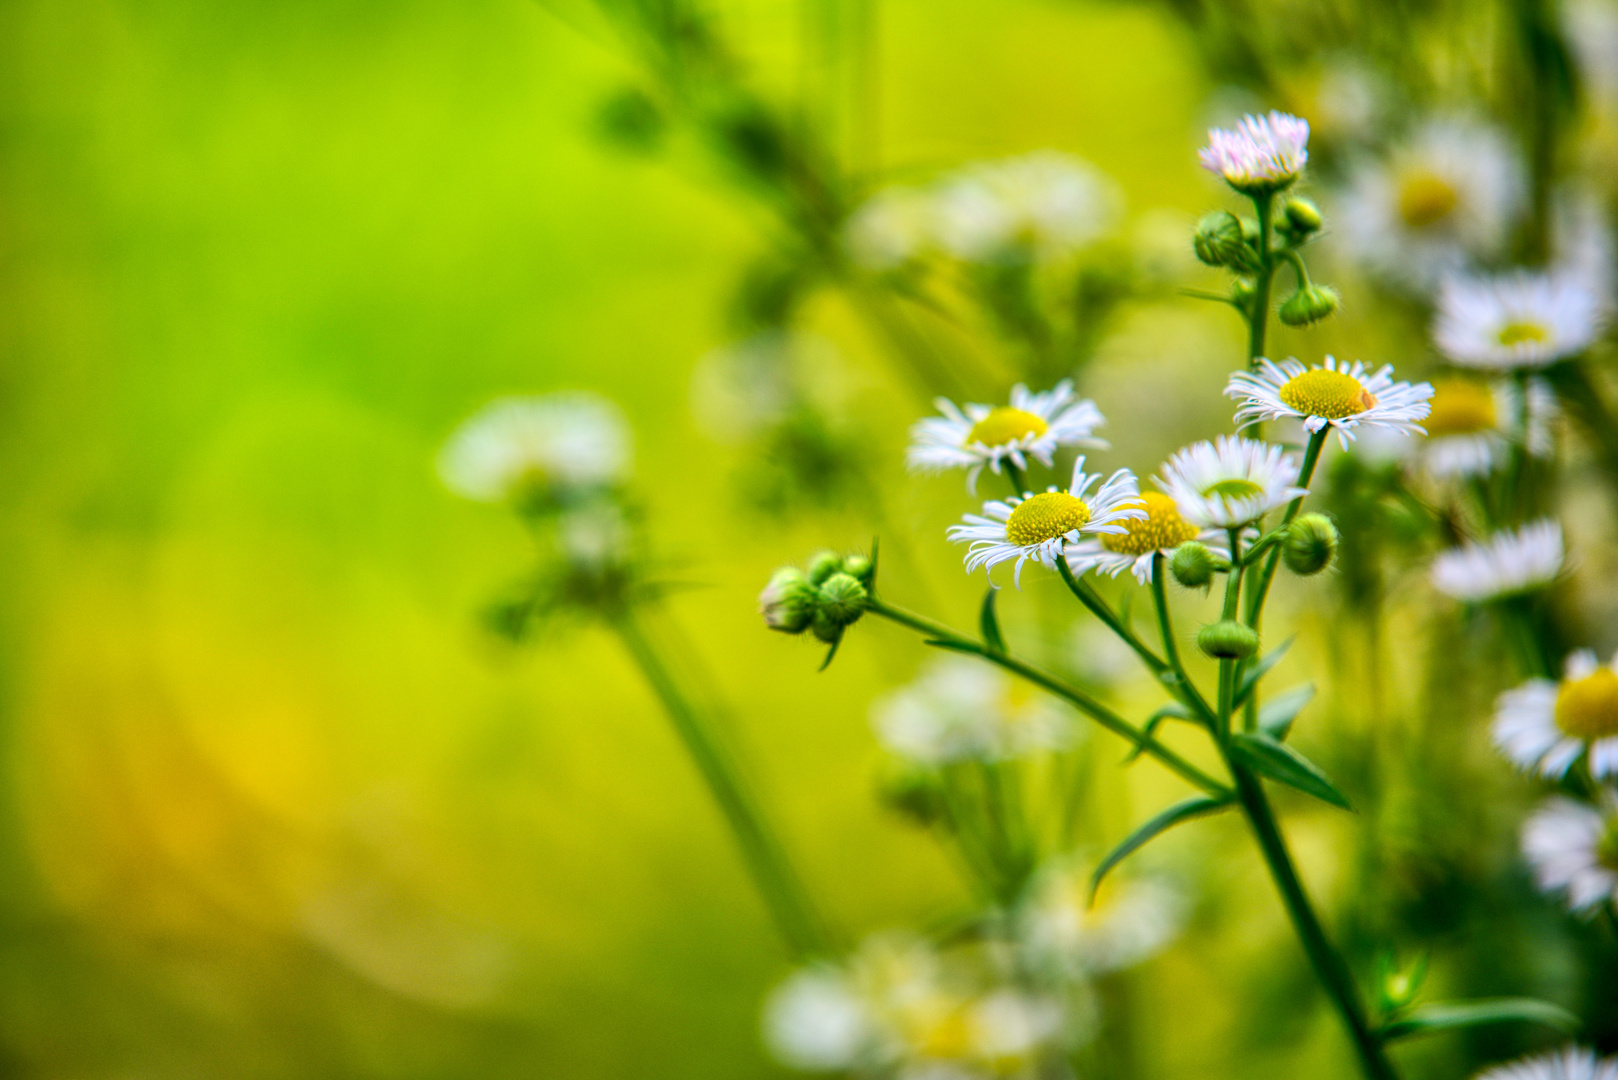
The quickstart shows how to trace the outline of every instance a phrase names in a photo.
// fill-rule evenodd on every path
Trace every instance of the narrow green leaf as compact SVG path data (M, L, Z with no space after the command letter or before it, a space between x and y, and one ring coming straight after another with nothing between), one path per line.
M1231 737L1230 754L1238 763L1259 774L1297 789L1333 805L1348 810L1354 809L1347 798L1317 766L1292 748L1276 741L1269 735L1260 733L1237 733Z
M1191 714L1183 707L1175 704L1170 704L1159 709L1150 716L1143 728L1144 735L1150 738L1164 721L1171 718L1190 721ZM1124 764L1131 763L1144 753L1146 744L1143 742L1134 746L1124 760Z
M1091 879L1089 898L1092 903L1097 890L1106 874L1126 858L1158 835L1179 823L1214 813L1229 807L1232 803L1230 798L1196 797L1170 807L1141 825L1107 855L1097 868Z
M1575 1015L1552 1003L1532 998L1502 998L1463 1002L1436 1002L1417 1007L1406 1016L1384 1024L1379 1033L1385 1042L1420 1034L1505 1022L1537 1023L1568 1033L1576 1031L1581 1023Z
M1008 650L999 623L996 610L996 598L999 591L998 587L991 585L985 594L980 613L980 627L984 642L993 651L1004 655Z
M823 662L817 670L817 673L825 671L829 667L838 651L842 638L840 635L829 647Z
M1279 742L1284 742L1296 717L1315 695L1315 684L1309 683L1283 693L1261 706L1258 715L1258 725L1261 730Z
M1258 683L1285 655L1296 638L1288 639L1258 661L1248 666L1235 694L1233 706L1238 707L1244 705Z

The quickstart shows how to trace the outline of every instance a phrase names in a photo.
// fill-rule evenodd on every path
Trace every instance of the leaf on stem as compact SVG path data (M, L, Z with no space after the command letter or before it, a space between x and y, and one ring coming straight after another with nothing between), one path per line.
M1124 764L1130 764L1144 753L1147 744L1145 740L1150 740L1161 723L1170 718L1188 721L1193 720L1190 712L1180 705L1170 704L1159 709L1149 717L1143 729L1144 740L1134 746L1124 760Z
M1346 810L1353 810L1352 804L1320 768L1292 748L1277 741L1267 733L1236 733L1230 739L1230 755L1240 764L1254 772Z
M1278 742L1284 742L1296 717L1316 694L1314 683L1308 683L1281 694L1260 707L1258 715L1258 728Z
M996 609L996 598L999 591L999 587L991 585L985 595L980 612L980 629L985 644L996 653L1005 654L1008 650L1000 627Z
M829 666L837 653L841 643L842 638L840 636L836 642L832 642L823 661L816 673L825 671Z
M1232 805L1232 798L1196 797L1170 807L1141 825L1107 855L1092 875L1088 900L1092 904L1097 891L1106 874L1126 858L1157 836L1177 824L1220 811Z
M1410 1036L1504 1022L1524 1022L1542 1024L1570 1034L1581 1026L1578 1017L1553 1003L1531 998L1502 998L1463 1002L1435 1002L1417 1007L1407 1015L1383 1025L1378 1033L1385 1043Z
M1240 708L1251 695L1258 683L1285 655L1296 638L1293 636L1256 662L1248 666L1234 696L1233 708Z

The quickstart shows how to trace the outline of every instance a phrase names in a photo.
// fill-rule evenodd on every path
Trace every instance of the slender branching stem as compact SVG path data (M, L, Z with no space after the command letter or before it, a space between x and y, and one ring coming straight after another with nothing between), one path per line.
M1271 250L1274 196L1271 192L1253 196L1259 230L1259 252L1260 266L1255 275L1254 288L1249 316L1250 328L1248 353L1250 369L1256 365L1257 359L1265 355L1271 288L1275 265Z

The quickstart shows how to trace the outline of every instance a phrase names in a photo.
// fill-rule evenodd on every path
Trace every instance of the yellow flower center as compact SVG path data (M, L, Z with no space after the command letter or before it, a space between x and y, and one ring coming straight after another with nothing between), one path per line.
M1400 185L1398 196L1398 208L1401 219L1411 229L1423 229L1438 224L1453 212L1458 202L1458 192L1445 178L1424 170L1416 170L1405 175Z
M1030 546L1058 538L1088 522L1091 516L1090 507L1083 501L1065 492L1046 492L1033 495L1016 506L1006 522L1006 534L1009 542L1021 546Z
M1539 344L1547 342L1552 338L1548 328L1538 323L1526 321L1514 321L1501 328L1496 335L1499 345L1510 347L1522 344Z
M1147 492L1131 505L1135 508L1145 509L1148 515L1145 519L1128 519L1122 523L1128 531L1123 534L1102 534L1101 544L1107 551L1138 556L1155 551L1171 549L1197 536L1198 529L1183 519L1173 499L1157 492Z
M1470 379L1448 379L1437 382L1431 402L1431 412L1423 423L1430 437L1472 434L1493 429L1498 423L1494 396L1487 386Z
M1279 397L1285 404L1304 415L1332 419L1340 419L1364 412L1375 406L1377 399L1357 380L1342 372L1325 369L1314 369L1295 376L1280 388Z
M1006 445L1030 436L1040 436L1048 430L1048 424L1038 416L1020 409L1009 407L997 407L974 425L966 439L967 445L978 443L991 447Z
M1602 667L1584 678L1562 683L1555 706L1555 720L1558 727L1569 736L1588 741L1618 735L1618 674L1608 667Z

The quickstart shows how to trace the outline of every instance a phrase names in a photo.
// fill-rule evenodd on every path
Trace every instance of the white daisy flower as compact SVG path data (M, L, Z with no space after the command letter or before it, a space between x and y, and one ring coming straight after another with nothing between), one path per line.
M1108 444L1092 435L1106 421L1092 400L1077 398L1071 380L1064 380L1048 392L1030 393L1023 383L1012 387L1009 406L969 404L962 410L945 398L935 399L935 405L944 416L923 419L912 426L906 464L915 471L941 471L954 468L968 468L968 487L972 490L985 465L997 474L1008 461L1022 472L1030 458L1050 467L1057 447L1066 446L1105 449Z
M962 657L944 657L936 660L910 684L878 700L872 707L872 726L884 747L899 757L925 765L935 766L963 760L998 761L1061 748L1071 743L1077 730L1068 715L1043 697L1032 695L996 668Z
M1593 915L1603 904L1618 904L1618 796L1610 789L1603 789L1600 808L1558 796L1548 800L1524 823L1521 834L1521 849L1541 892L1561 895L1574 914Z
M1442 553L1434 559L1430 572L1432 584L1441 592L1461 602L1474 603L1506 598L1539 588L1555 580L1564 567L1565 552L1560 525L1553 521L1542 519Z
M1261 194L1278 190L1293 182L1302 171L1307 161L1308 123L1303 119L1272 110L1267 116L1245 115L1234 129L1211 129L1208 133L1208 145L1199 152L1199 160L1204 168L1222 177L1236 190L1250 194Z
M1441 354L1458 365L1495 370L1543 367L1586 350L1595 339L1604 322L1601 297L1580 275L1569 273L1550 275L1521 271L1494 277L1453 276L1445 279L1439 289L1432 335Z
M1126 532L1085 538L1067 547L1065 556L1073 572L1078 575L1092 570L1115 577L1125 569L1130 570L1141 585L1152 582L1154 555L1171 555L1174 549L1188 540L1201 539L1224 554L1218 531L1203 531L1183 517L1173 497L1155 492L1144 492L1135 505L1146 512L1146 517L1124 521Z
M440 476L452 491L472 500L497 502L538 492L551 494L612 485L625 477L630 461L630 434L620 411L608 400L589 393L561 393L542 397L497 399L467 421L450 438L437 459Z
M1118 218L1122 199L1116 184L1087 163L1060 152L1044 150L1002 161L969 166L945 181L936 198L937 225L942 246L959 259L976 262L1031 255L1044 259L1056 259L1075 251L1109 231Z
M1158 483L1173 499L1188 522L1206 528L1227 529L1257 521L1267 513L1307 494L1307 489L1298 486L1300 467L1298 459L1277 446L1236 436L1219 436L1212 442L1202 441L1178 451L1166 464Z
M981 567L991 569L1002 562L1015 560L1014 580L1020 587L1020 570L1029 558L1053 570L1067 543L1076 542L1083 533L1120 535L1127 534L1126 520L1146 517L1146 510L1140 509L1137 481L1129 469L1116 470L1092 495L1090 490L1102 477L1083 472L1084 457L1075 461L1073 480L1066 492L1050 487L1046 492L1026 495L1022 498L984 503L983 516L965 515L964 523L948 528L949 540L971 544L965 563L969 573Z
M893 187L874 194L850 216L844 227L844 245L851 259L862 268L876 273L897 269L922 257L934 243L938 229L938 207L935 198L927 192L908 187Z
M1618 1059L1598 1059L1593 1051L1575 1046L1570 1046L1558 1051L1523 1058L1507 1064L1490 1068L1479 1074L1474 1080L1618 1080Z
M1236 413L1238 427L1285 417L1299 419L1312 435L1328 427L1335 428L1345 449L1357 426L1380 426L1403 431L1422 432L1419 422L1428 416L1433 388L1427 383L1394 382L1390 364L1371 374L1362 362L1340 364L1328 354L1323 365L1308 369L1294 358L1278 364L1261 357L1257 371L1232 373L1224 395L1241 401Z
M803 1071L844 1071L860 1064L875 1036L873 1016L846 975L834 966L824 965L797 972L771 993L764 1007L763 1030L765 1044L782 1064Z
M1508 139L1499 130L1466 119L1430 119L1383 161L1361 163L1352 172L1336 233L1360 262L1399 281L1430 290L1444 275L1463 269L1474 258L1499 252L1525 204L1526 187L1519 161Z
M1421 443L1419 454L1422 467L1435 478L1484 476L1503 462L1521 419L1520 399L1515 385L1501 380L1492 386L1467 378L1449 378L1436 381L1431 412L1423 423L1427 436ZM1548 456L1553 448L1550 426L1558 411L1555 393L1539 378L1528 382L1526 448L1535 457Z
M1601 665L1592 651L1578 650L1567 658L1560 683L1538 677L1498 696L1492 731L1494 743L1501 753L1519 767L1553 779L1562 777L1581 755L1587 755L1590 773L1598 778L1618 775L1618 669L1618 657L1608 666Z
M1186 896L1178 889L1162 878L1117 876L1108 879L1091 903L1089 881L1094 867L1077 860L1062 860L1042 869L1018 915L1016 926L1019 943L1037 970L1053 970L1068 977L1092 977L1130 967L1158 953L1181 932L1189 909Z

